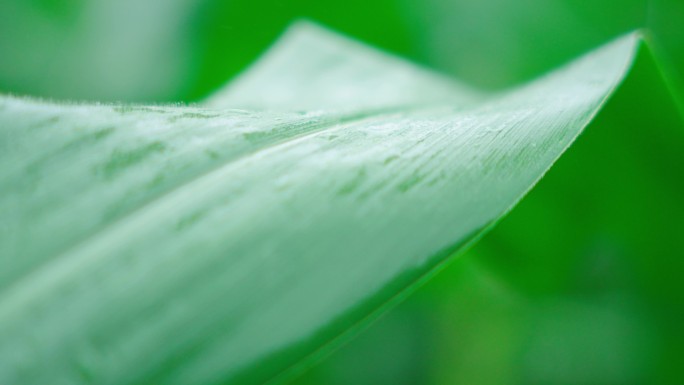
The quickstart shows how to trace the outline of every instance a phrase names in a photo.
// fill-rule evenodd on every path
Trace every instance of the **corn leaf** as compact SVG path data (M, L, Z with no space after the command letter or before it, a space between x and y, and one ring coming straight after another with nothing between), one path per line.
M497 221L527 192L580 133L626 74L639 43L637 34L629 34L539 79L506 92L488 95L314 26L302 23L292 28L257 64L226 88L199 106L64 104L3 95L0 103L0 384L254 384L286 377L341 341L340 336L371 319Z

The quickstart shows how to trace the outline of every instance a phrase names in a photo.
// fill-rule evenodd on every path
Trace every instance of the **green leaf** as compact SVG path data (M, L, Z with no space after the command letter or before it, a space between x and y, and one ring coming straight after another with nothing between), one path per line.
M298 24L249 72L201 106L70 105L5 96L0 100L0 254L0 382L28 384L96 383L119 384L260 383L296 369L338 343L343 332L366 322L477 237L513 206L573 141L624 77L640 39L632 33L534 82L500 94L486 95L308 24Z

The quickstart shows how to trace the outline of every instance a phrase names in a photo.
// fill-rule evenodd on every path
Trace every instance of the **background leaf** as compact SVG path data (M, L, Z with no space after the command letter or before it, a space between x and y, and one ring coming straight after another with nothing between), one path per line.
M313 19L363 41L487 89L502 89L533 78L619 35L638 28L648 28L662 49L657 52L668 59L673 73L684 67L680 29L684 21L679 0L598 0L590 2L577 0L329 0L323 3L315 0L209 0L125 1L103 0L4 0L0 7L0 53L4 59L0 65L0 90L46 97L98 100L151 101L199 100L219 88L257 58L291 22L302 18Z

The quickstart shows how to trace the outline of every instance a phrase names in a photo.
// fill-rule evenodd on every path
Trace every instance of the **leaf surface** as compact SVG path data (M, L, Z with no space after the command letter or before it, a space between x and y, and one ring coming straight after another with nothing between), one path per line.
M540 79L504 93L487 95L311 25L299 24L253 68L201 106L70 105L5 96L0 99L0 265L0 383L203 384L259 384L286 372L409 288L500 218L529 190L588 123L628 70L639 41L637 34L629 34Z

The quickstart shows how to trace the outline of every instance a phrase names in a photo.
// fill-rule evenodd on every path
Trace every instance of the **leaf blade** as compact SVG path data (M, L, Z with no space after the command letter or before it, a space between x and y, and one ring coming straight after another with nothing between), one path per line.
M93 379L105 383L258 383L291 366L421 277L454 250L505 213L541 176L586 125L628 70L639 38L632 34L535 83L477 102L458 88L438 97L445 105L434 105L432 89L404 74L416 72L404 65L397 71L400 87L417 95L396 95L397 89L378 91L385 101L362 111L345 92L322 102L315 98L315 87L299 90L294 108L332 108L344 103L352 107L311 113L251 112L185 107L63 107L5 98L0 113L3 127L13 127L7 139L19 144L1 164L22 160L22 119L46 122L57 113L69 131L88 121L91 136L113 125L123 139L103 147L82 146L85 155L68 157L74 146L53 142L64 168L75 170L72 179L85 185L64 185L63 174L50 175L50 164L44 162L42 188L68 188L66 192L47 226L37 215L26 215L40 200L20 193L2 195L5 209L19 201L25 205L5 221L29 218L29 224L43 228L18 246L30 248L39 243L33 262L10 274L11 281L0 295L1 377L10 382L38 383L57 378L75 382ZM243 95L253 106L278 110L293 95L264 101L246 91L254 87L267 95L293 78L317 80L316 75L289 64L290 72L250 86L250 79L263 79L260 74L246 76L234 95ZM125 187L111 192L111 183L144 189L144 196L90 232L98 201L117 202L130 193ZM71 223L71 246L61 248L56 259L49 252L61 246L45 237L58 229L60 219ZM158 191L147 186L158 170L171 164L176 179ZM327 43L352 57L367 54L334 38ZM217 158L197 162L195 155L207 150L223 151ZM314 50L308 60L315 64L329 59ZM103 174L87 191L94 168ZM9 180L23 181L8 165ZM302 61L299 46L288 56ZM327 65L319 65L323 79L329 76ZM272 130L274 121L284 122L283 130ZM391 66L391 61L380 59L380 66ZM318 119L320 128L305 123ZM377 98L372 87L366 97ZM455 99L469 100L454 107ZM398 109L410 102L415 108ZM41 362L42 371L31 368Z

